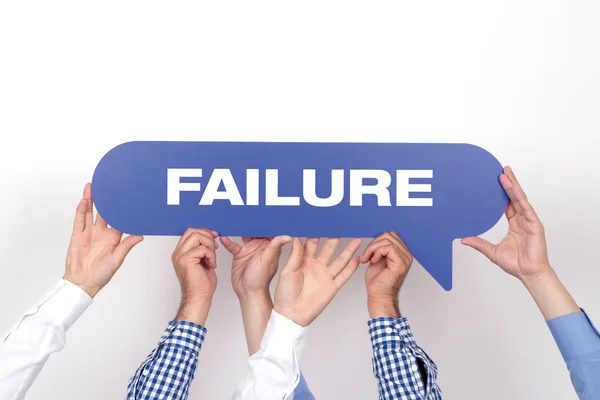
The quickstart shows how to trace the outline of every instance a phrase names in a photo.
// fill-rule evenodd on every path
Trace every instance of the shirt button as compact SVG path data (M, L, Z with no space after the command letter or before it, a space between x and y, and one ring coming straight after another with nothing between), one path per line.
M393 329L391 327L387 327L385 330L385 331L387 334L391 334L393 333Z
M147 376L149 374L148 370L145 369L142 374L143 376Z
M182 331L178 329L176 330L175 330L174 334L177 335L181 335L182 333Z
M404 336L405 334L406 336L407 332L406 330L402 330L401 329L400 334Z
M411 368L412 372L417 372L418 368L416 365L413 365Z

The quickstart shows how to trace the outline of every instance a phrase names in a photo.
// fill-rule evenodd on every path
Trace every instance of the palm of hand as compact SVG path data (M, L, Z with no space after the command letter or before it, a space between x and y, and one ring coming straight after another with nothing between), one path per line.
M543 271L549 263L543 227L539 221L529 221L523 215L516 214L509 219L509 231L503 239L496 247L491 259L508 273L514 276L521 278L534 275Z
M118 266L113 257L113 251L120 242L122 234L112 228L96 226L88 226L81 232L73 234L71 240L66 261L69 280L76 284L84 285L84 282L93 282L95 287L102 287L109 282L116 271ZM74 265L81 267L74 270L70 267Z
M296 317L292 319L303 326L308 326L329 303L335 295L338 289L333 276L327 265L317 259L304 257L301 266L298 271L290 272L282 271L277 291L275 295L275 302L281 304L282 308L290 309Z
M234 289L238 293L242 292L246 290L250 291L263 289L268 286L276 272L278 267L278 259L271 260L266 250L270 244L270 240L265 238L257 238L251 240L243 246L241 251L233 258L232 273L231 277Z

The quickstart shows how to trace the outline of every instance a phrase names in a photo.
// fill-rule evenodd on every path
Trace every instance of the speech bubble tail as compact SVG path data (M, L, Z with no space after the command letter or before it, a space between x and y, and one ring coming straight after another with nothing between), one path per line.
M453 260L452 241L434 244L433 242L429 249L421 254L414 254L415 258L423 267L446 291L450 291L452 289L453 279Z

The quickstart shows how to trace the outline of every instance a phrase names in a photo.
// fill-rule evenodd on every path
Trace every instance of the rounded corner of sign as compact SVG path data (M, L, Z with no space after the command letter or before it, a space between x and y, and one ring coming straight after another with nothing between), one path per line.
M108 154L114 151L122 148L127 146L134 145L147 142L148 141L134 140L130 140L132 141L127 141L119 144L115 146L105 154Z
M495 158L496 158L490 151L483 147L476 144L464 142L462 144L463 146L467 146L476 149L477 151L481 151L486 153Z
M119 144L113 147L104 154L96 166L96 167L94 171L94 176L95 176L99 166L102 165L103 161L112 154L119 151L124 147L140 143L143 143L143 141L128 141Z

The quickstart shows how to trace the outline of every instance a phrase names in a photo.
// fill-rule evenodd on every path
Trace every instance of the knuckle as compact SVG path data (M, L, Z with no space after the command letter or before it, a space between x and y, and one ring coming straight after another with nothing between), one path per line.
M393 235L389 232L387 232L383 234L382 237L383 238L387 240L389 240L393 239Z
M196 239L202 236L200 233L201 232L195 231L191 233L191 237L195 238Z
M344 264L346 264L348 262L349 258L347 254L343 254L343 253L338 257L338 261Z
M545 233L545 229L541 222L538 221L536 224L536 228L539 233Z

